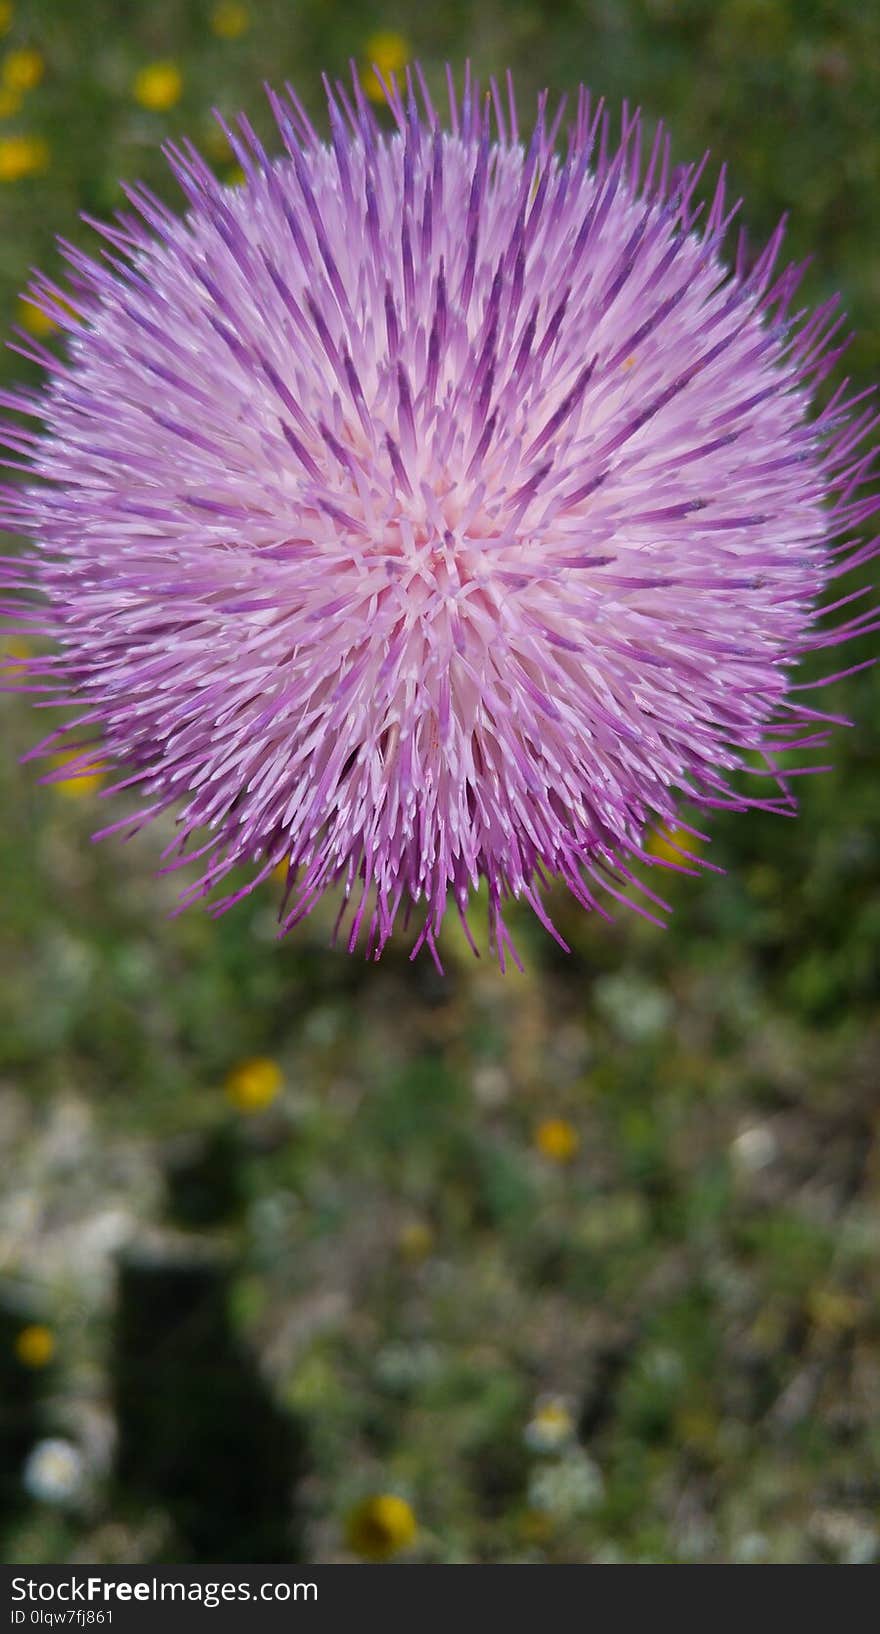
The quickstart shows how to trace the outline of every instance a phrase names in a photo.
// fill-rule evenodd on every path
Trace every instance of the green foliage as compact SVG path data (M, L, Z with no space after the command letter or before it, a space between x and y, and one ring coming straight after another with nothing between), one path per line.
M2 1553L7 1560L220 1558L245 1463L252 1547L319 1560L346 1558L346 1515L369 1493L399 1492L417 1513L416 1561L845 1561L879 1559L877 1079L878 677L866 672L834 686L828 706L859 723L836 737L834 775L804 780L798 821L726 815L711 823L711 857L728 872L668 881L676 915L666 934L621 913L610 927L554 902L571 957L517 919L528 973L501 978L449 933L446 979L395 950L377 968L328 948L332 909L281 946L274 942L277 881L216 923L198 910L174 919L175 879L154 880L162 836L90 847L103 813L97 791L71 801L16 763L38 728L22 700L3 700L0 976L0 1305L5 1444ZM524 109L542 84L570 91L580 78L671 123L676 160L711 149L727 162L755 239L791 210L790 253L815 256L805 295L814 303L841 287L859 335L848 364L857 385L880 373L875 179L880 169L880 11L841 0L656 0L455 0L434 9L346 0L251 0L249 27L233 40L212 33L209 0L21 2L0 49L38 48L46 71L0 129L48 142L48 168L0 186L0 301L11 324L31 264L58 272L54 232L88 242L78 211L106 214L123 203L119 180L141 178L173 198L157 148L165 137L191 133L226 175L232 158L211 140L210 107L245 108L265 131L260 82L293 78L317 116L320 68L341 73L377 29L400 30L439 88L444 58L515 71ZM16 1473L34 1440L69 1436L88 1465L83 1488L63 1506L28 1494ZM250 1114L227 1091L229 1071L256 1057L279 1063L282 1091ZM168 59L182 72L182 97L164 112L138 106L131 89L140 68ZM11 1353L23 1321L49 1323L57 1343L51 1370L28 1373ZM572 1416L572 1437L542 1452L527 1432L541 1400L559 1396ZM564 1120L576 1135L567 1161L543 1153L534 1133L544 1120ZM201 1278L207 1293L176 1313L158 1290ZM108 1452L113 1419L124 1433L115 1463ZM5 381L29 370L10 357Z

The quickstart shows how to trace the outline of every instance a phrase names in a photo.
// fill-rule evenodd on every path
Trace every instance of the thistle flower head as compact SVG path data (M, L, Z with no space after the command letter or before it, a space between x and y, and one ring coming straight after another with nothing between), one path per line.
M51 635L56 649L28 678L77 713L53 738L121 770L113 788L137 792L142 805L121 829L173 808L179 824L172 862L202 859L186 901L214 890L237 864L257 865L245 890L286 864L285 931L336 881L351 914L347 934L377 955L411 907L432 952L447 905L466 915L470 892L486 880L493 940L503 963L509 944L501 904L523 896L550 930L540 890L555 875L589 909L637 884L633 864L678 865L644 849L655 826L680 832L680 803L791 810L790 771L777 756L822 740L830 719L804 706L791 674L802 654L877 625L870 611L825 631L817 600L828 583L873 548L853 546L850 532L879 502L857 497L871 412L839 391L812 417L810 398L841 350L836 302L792 315L802 267L777 268L783 228L753 260L743 240L728 260L724 172L704 207L695 201L703 166L671 168L664 129L643 145L639 117L624 111L616 145L608 113L581 90L568 123L541 98L536 123L521 136L510 82L483 97L469 75L441 118L419 73L388 89L390 120L378 120L358 82L328 90L330 142L320 139L293 92L270 98L285 152L271 159L245 118L228 135L246 183L223 187L189 143L166 151L189 205L182 219L137 186L95 261L68 245L69 288L38 277L28 295L69 334L62 360L23 334L21 349L45 365L46 386L3 397L17 417L5 440L26 458L31 481L6 493L5 520L34 546L4 568L19 626ZM731 776L757 767L776 780L769 794L747 795Z

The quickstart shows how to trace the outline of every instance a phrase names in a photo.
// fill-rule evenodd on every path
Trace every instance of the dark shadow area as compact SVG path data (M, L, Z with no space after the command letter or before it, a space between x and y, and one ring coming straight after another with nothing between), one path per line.
M136 1258L125 1260L119 1271L119 1311L113 1368L113 1387L119 1431L117 1478L126 1494L166 1509L175 1530L174 1555L187 1560L280 1562L300 1558L301 1541L294 1517L294 1491L306 1465L302 1427L276 1407L252 1359L232 1333L227 1308L229 1269L223 1262Z

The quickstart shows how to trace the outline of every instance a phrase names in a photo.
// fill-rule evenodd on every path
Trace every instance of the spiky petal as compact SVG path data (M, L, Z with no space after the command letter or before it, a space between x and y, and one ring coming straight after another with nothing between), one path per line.
M804 652L876 626L876 613L856 611L830 634L819 625L822 590L854 561L851 533L879 504L858 496L872 414L841 390L811 419L810 397L841 351L837 303L790 316L802 267L776 268L783 228L751 264L742 237L732 269L722 256L728 225L723 173L707 211L694 200L703 165L670 171L668 138L659 130L642 169L640 118L625 111L616 148L606 112L581 91L561 150L562 108L551 118L542 97L534 130L520 142L511 82L482 99L469 74L443 125L421 80L387 90L394 128L383 131L357 84L328 91L331 143L321 142L292 91L271 101L286 154L270 160L245 119L228 135L247 178L238 191L218 183L191 145L167 151L190 208L182 220L137 186L96 262L67 245L71 289L38 278L30 293L70 334L64 361L25 340L48 373L42 392L6 394L5 407L43 422L37 433L9 424L5 440L39 481L6 491L5 517L35 548L5 569L17 621L41 626L57 644L29 680L79 712L59 737L121 768L119 787L139 792L145 818L177 810L176 861L199 855L204 868L185 901L213 890L238 863L257 864L249 889L283 861L290 871L284 930L340 880L351 912L349 939L380 953L402 908L421 907L421 941L433 948L450 898L465 919L470 892L486 879L494 944L505 960L504 897L524 896L549 927L539 891L558 875L586 908L625 892L650 825L673 821L680 802L790 810L790 766L778 773L779 754L823 739L829 719L794 700L791 671ZM777 789L751 798L729 782L758 750Z

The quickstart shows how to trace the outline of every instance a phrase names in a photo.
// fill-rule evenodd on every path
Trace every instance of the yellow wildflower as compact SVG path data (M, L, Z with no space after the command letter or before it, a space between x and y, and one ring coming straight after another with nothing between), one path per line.
M54 1336L50 1328L43 1324L35 1323L26 1326L19 1331L14 1342L14 1350L19 1362L32 1369L41 1369L48 1365L54 1355L56 1347Z
M0 86L0 119L12 118L21 108L23 98L21 92Z
M411 1506L398 1495L385 1493L371 1496L362 1501L349 1515L346 1528L347 1541L353 1552L370 1561L384 1561L410 1547L414 1541L418 1530L416 1518Z
M43 77L45 67L44 60L40 52L32 48L20 48L8 52L4 57L0 66L0 81L6 89L15 92L27 92L39 84Z
M429 1224L421 1220L413 1220L402 1226L398 1236L398 1246L402 1258L411 1263L418 1263L429 1256L434 1246L434 1234Z
M231 186L240 186L244 184L247 178L242 166L236 164L230 167L226 172L224 178L226 185Z
M60 780L52 785L57 792L68 799L78 799L91 794L102 784L104 773L99 762L85 765L83 770L74 772L70 777ZM80 750L67 750L52 756L53 767L60 768L79 759Z
M135 100L150 111L166 111L175 105L180 98L183 88L182 73L173 61L157 61L142 68L135 77L132 88Z
M384 101L384 92L380 81L373 69L377 67L386 79L393 74L397 76L406 65L410 55L408 43L400 34L390 31L379 31L370 36L365 43L364 53L368 72L365 79L365 89L370 99L380 103Z
M0 676L13 677L21 677L25 671L26 662L31 656L31 648L28 642L18 637L9 637L4 639L0 648Z
M244 1061L230 1072L226 1081L226 1094L237 1111L247 1114L259 1113L272 1104L279 1094L283 1081L282 1073L277 1063L269 1058L256 1057Z
M25 297L21 298L18 309L18 322L36 336L43 337L55 332L60 326L58 319L50 315L39 305ZM61 294L55 293L51 298L52 308L78 324L82 321L80 313L74 305Z
M688 867L688 857L679 853L688 851L693 855L699 855L700 841L681 826L666 830L661 830L651 836L646 848L651 855L662 861L674 863L684 867Z
M237 39L246 32L250 25L250 18L247 8L233 0L221 0L214 6L210 20L211 30L217 37L228 40Z
M40 338L48 336L58 328L57 324L43 309L30 301L21 299L18 306L18 323L32 334Z
M541 1155L556 1163L563 1165L569 1162L575 1157L580 1145L580 1138L578 1132L572 1123L564 1118L557 1117L543 1120L534 1130L533 1143Z
M36 136L18 135L11 135L0 139L0 182L13 182L46 169L49 162L49 147L44 139Z

